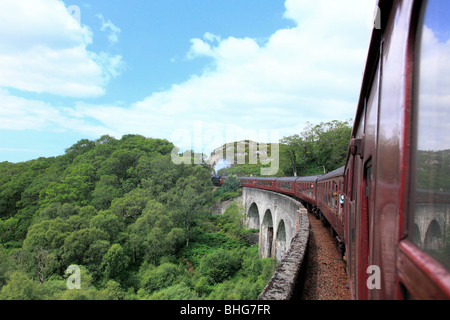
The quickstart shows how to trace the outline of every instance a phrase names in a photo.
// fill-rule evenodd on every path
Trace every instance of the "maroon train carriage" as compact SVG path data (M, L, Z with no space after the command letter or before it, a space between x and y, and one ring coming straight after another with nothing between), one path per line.
M282 193L291 196L295 196L295 183L297 179L297 177L282 177L280 178L276 178L275 183L275 189L274 191Z
M242 187L251 187L251 188L256 186L256 178L254 177L239 177L239 179L241 183Z
M277 178L271 178L261 177L257 177L259 178L255 178L256 184L256 188L272 191L276 191L276 182Z
M253 187L290 194L294 191L294 195L311 208L317 207L324 215L345 244L345 252L352 299L450 299L450 137L447 124L450 120L450 65L442 61L450 61L450 22L450 2L438 0L378 0L380 27L373 30L347 158L343 173L336 172L316 178L253 178ZM336 201L335 192L344 194L343 207ZM296 188L291 189L292 182Z
M317 179L317 206L335 232L337 233L339 242L344 241L343 201L344 177L343 178L344 171L344 167L340 168L322 176Z
M373 31L345 169L344 228L348 270L352 297L358 299L450 299L450 252L449 233L450 209L449 202L435 201L434 197L428 197L426 204L422 202L423 189L430 191L450 192L449 159L450 142L447 124L450 119L450 108L448 98L450 91L448 64L439 63L450 59L448 46L450 35L450 2L436 0L422 1L380 0L381 28ZM428 232L439 238L433 241L433 254L423 246Z
M295 182L295 197L301 200L304 205L309 211L313 211L313 206L317 206L316 193L316 185L317 179L321 176L309 176L305 177L298 177Z

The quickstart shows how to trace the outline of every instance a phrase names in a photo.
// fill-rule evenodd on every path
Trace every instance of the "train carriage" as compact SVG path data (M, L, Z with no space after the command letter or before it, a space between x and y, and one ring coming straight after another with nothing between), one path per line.
M256 188L272 191L276 191L276 182L277 178L257 177L259 178L255 178L256 184Z
M277 178L275 182L275 191L292 196L296 195L295 194L295 183L298 178L296 177L285 177L281 178Z
M425 205L420 202L421 189L448 192L449 171L446 157L450 149L447 125L450 115L449 101L443 98L450 96L450 84L446 70L438 61L450 61L448 45L450 39L449 2L436 0L420 1L380 0L378 4L381 24L379 29L374 30L370 46L345 169L345 239L352 296L356 299L450 299L450 289L448 223L440 224L441 237L434 256L424 250L420 241L419 228L414 227L422 218L424 234L431 224L438 225L437 210L441 212L440 216L449 217L449 205L435 203L431 196ZM377 271L378 283L372 287L367 284L373 270Z
M343 200L342 202L344 178L343 175L344 171L344 167L340 168L322 176L317 179L317 205L320 209L320 210L339 237L341 242L344 240L343 213Z
M310 212L312 206L317 206L316 193L317 187L316 189L316 185L317 179L321 176L318 175L314 176L298 177L295 182L295 196L302 201L304 205L309 206Z
M254 177L239 177L239 179L241 183L242 187L255 187L256 185L256 178Z
M320 210L345 245L345 255L352 299L450 299L450 139L448 123L450 119L450 45L450 2L438 0L378 0L378 26L373 30L345 166L331 173L316 177L268 178L240 178L245 185L295 196L309 209Z

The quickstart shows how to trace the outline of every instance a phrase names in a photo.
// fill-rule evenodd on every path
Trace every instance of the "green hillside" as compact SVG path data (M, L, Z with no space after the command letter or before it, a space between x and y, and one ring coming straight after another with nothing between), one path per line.
M64 155L51 158L43 158L21 163L0 162L0 299L240 299L256 299L270 278L275 266L274 259L259 259L257 246L251 246L249 232L242 228L240 207L232 205L223 216L212 216L210 208L215 201L209 167L202 165L176 165L169 159L174 145L166 140L151 139L136 135L124 135L120 141L106 135L95 141L82 140L66 150ZM74 277L65 271L73 264L81 272L81 289L69 290L67 285Z

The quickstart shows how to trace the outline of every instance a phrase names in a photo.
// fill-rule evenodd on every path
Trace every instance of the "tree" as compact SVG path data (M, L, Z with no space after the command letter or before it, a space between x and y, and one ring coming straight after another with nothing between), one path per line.
M303 143L303 139L297 134L296 135L285 137L279 141L286 147L282 148L282 149L287 156L290 162L292 170L293 175L297 177L297 167L298 163L297 162L299 157L302 150Z
M123 300L125 296L125 292L118 282L117 282L113 280L109 280L106 285L105 287L101 292L103 300Z
M113 244L106 254L104 255L102 260L101 267L104 272L105 279L119 280L123 280L125 276L124 273L128 265L129 261L128 257L126 255L124 250L120 244Z
M280 141L284 146L283 151L290 160L293 174L303 175L302 176L329 172L338 168L344 164L346 157L352 128L349 120L344 122L336 120L315 125L308 122L306 127L299 136L298 134L291 136L285 137Z
M316 152L317 156L318 164L322 166L325 172L329 172L338 168L344 164L346 158L352 130L349 122L341 122L337 120L323 124L322 122L319 132L319 138L317 142Z
M2 288L0 295L0 300L40 300L41 296L40 288L38 284L34 282L25 275L18 272L16 272L11 275L9 282Z
M185 233L186 247L189 243L191 226L197 218L205 215L209 212L209 208L213 201L212 186L209 170L203 167L197 165L197 166L188 167L187 171L192 173L186 177L183 177L178 180L174 189L168 196L168 207L174 212L179 225L183 227Z
M95 188L92 193L92 203L95 208L104 210L108 209L114 199L118 198L122 196L122 191L118 177L115 175L101 175L100 180L95 183Z
M214 196L217 200L221 201L225 201L239 196L242 194L242 190L240 188L242 187L239 179L236 175L232 174L231 176L230 174L220 188L215 191Z
M126 223L134 222L141 214L147 203L149 198L149 194L147 190L136 188L126 194L121 198L114 199L111 204L110 208L111 212L124 219Z
M23 244L23 248L29 252L38 252L38 250L43 249L53 251L59 256L60 256L62 252L62 248L67 237L71 232L71 226L59 217L53 220L46 220L39 223L35 224L30 228L26 238Z
M35 259L36 257L37 267L37 272L36 272L40 284L44 283L52 274L57 268L59 265L56 257L54 253L50 253L48 250L40 249L39 249L36 254Z
M68 203L80 205L87 205L89 202L89 195L92 190L94 185L92 181L91 177L87 176L73 175L68 175L63 181L59 182L53 182L49 184L46 188L42 190L40 194L41 200L40 204L47 204L59 202L60 203Z
M61 257L65 267L73 264L82 265L92 265L97 266L102 262L101 258L109 248L108 236L105 231L94 228L89 228L76 231L67 236L62 247L62 253Z
M90 220L90 228L94 228L99 229L105 231L107 235L107 239L110 243L114 243L119 236L121 232L123 232L125 228L124 222L116 215L108 211L102 211L97 215Z
M219 249L209 254L202 258L199 269L199 273L204 276L207 277L210 284L218 283L223 281L231 277L241 266L241 258L239 255L233 254L233 252L223 249Z
M154 265L156 265L159 257L165 254L173 254L180 243L180 236L183 232L178 228L173 228L174 222L173 214L167 210L165 206L155 200L150 200L147 205L142 214L129 228L130 232L130 241L133 246L133 262L135 262L138 256L141 256L144 252L151 257Z
M82 139L75 144L69 148L65 150L67 155L69 155L73 159L82 154L87 152L95 147L95 142L87 139Z

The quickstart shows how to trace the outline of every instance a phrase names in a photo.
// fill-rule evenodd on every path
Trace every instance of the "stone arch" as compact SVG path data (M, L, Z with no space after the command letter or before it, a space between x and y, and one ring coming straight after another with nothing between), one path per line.
M424 248L426 250L438 250L442 249L442 236L441 229L437 221L436 220L432 220L429 225L427 231L425 235Z
M260 256L263 258L268 258L272 257L273 247L273 238L274 234L273 227L273 220L271 210L267 209L264 215L263 221L261 225L260 234Z
M418 225L419 224L414 223L413 227L412 228L411 237L411 241L420 247L422 247L422 243L421 239L420 229Z
M257 205L254 201L249 208L248 210L247 217L247 225L248 229L260 229L260 221L259 210Z
M283 219L279 223L277 230L276 243L276 257L278 261L281 261L284 256L286 252L286 229L285 224Z

